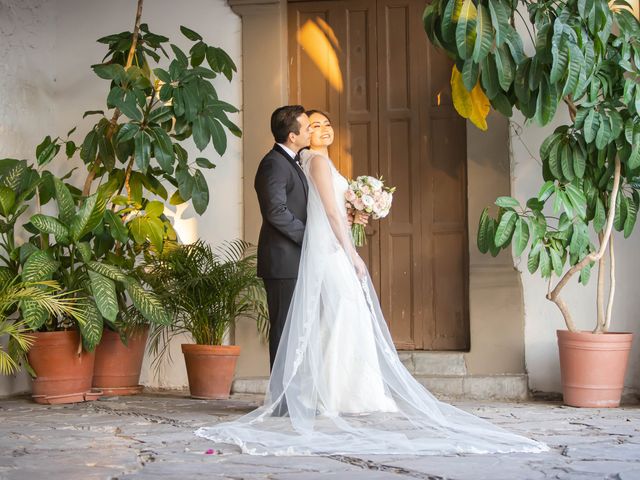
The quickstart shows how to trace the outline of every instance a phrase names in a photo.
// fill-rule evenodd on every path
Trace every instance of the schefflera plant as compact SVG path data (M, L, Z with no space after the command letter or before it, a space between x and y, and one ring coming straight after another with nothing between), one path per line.
M53 197L57 202L58 216L35 214L26 227L33 235L21 250L22 275L30 281L54 279L83 299L89 320L80 326L85 346L91 350L99 341L104 322L122 333L127 327L126 313L128 302L150 323L165 324L170 320L152 292L146 291L130 274L141 254L147 255L162 252L165 244L176 240L176 235L164 211L165 200L177 204L191 201L197 213L204 213L209 203L208 185L201 170L216 167L209 159L198 157L191 163L186 149L181 145L191 137L201 152L211 143L221 156L227 149L226 130L239 137L240 131L226 114L238 111L235 107L219 99L211 80L221 74L230 80L236 68L230 57L220 48L207 45L199 34L185 27L180 30L193 44L188 55L171 43L171 56L163 46L169 38L150 32L146 25L140 23L140 1L134 30L98 39L110 48L102 63L91 67L99 77L111 81L106 103L111 111L107 117L104 110L89 110L84 115L101 115L79 146L69 139L47 137L37 148L36 168L41 169L54 160L62 149L70 159L78 152L89 170L82 191L52 175L44 175L38 191L41 205ZM23 315L35 329L54 327L42 312L25 304ZM160 61L159 51L169 59L168 68L150 68L150 60ZM177 190L169 200L166 184L173 185ZM101 186L92 194L92 186L97 180ZM201 65L206 58L209 68Z

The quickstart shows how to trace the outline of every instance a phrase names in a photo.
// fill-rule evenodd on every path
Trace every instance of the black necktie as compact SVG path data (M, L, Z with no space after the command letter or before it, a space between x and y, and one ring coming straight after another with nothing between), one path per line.
M300 154L299 153L295 155L294 160L301 168Z

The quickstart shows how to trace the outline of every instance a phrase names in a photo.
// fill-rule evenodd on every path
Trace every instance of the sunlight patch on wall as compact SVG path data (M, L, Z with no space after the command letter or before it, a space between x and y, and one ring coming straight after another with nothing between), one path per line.
M340 51L339 43L331 27L318 17L315 21L307 20L297 33L297 41L331 86L333 88L339 92L343 92L343 77L340 69L338 55L336 51Z

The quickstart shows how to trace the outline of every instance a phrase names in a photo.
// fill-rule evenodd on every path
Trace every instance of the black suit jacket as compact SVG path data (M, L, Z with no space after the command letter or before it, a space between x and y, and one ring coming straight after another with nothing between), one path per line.
M277 143L261 161L256 174L254 186L257 194L263 221L259 237L257 274L264 279L276 279L297 278L302 242L305 228L308 191L308 184L303 171L297 164Z

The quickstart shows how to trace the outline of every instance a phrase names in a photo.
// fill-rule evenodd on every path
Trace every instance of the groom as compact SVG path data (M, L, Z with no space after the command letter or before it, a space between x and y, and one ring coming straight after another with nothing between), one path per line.
M257 171L254 184L257 194L263 221L259 237L257 274L263 279L266 291L270 323L269 343L270 365L272 369L296 283L306 220L306 210L308 191L308 183L300 165L298 152L310 144L310 130L309 119L301 105L291 105L277 108L271 116L271 130L276 143L261 161Z

